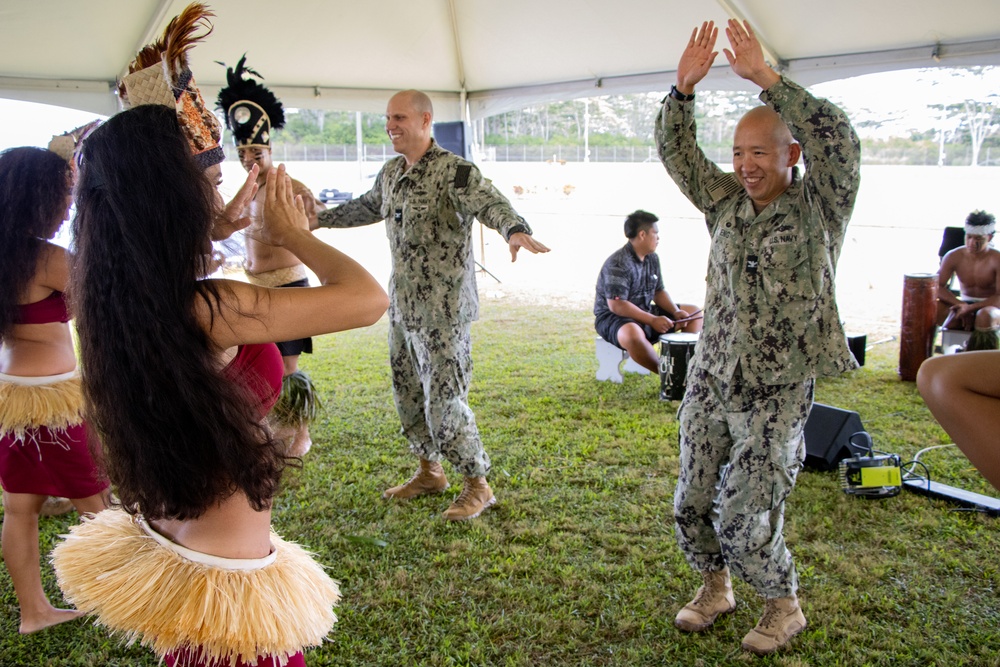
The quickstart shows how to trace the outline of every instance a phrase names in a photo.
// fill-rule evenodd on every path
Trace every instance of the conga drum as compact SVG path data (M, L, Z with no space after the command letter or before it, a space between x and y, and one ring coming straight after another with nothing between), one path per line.
M898 376L905 381L914 381L921 363L932 355L936 328L937 298L937 274L905 274L902 309Z
M679 332L664 334L659 337L660 349L660 358L659 367L661 383L660 400L682 400L686 385L686 376L689 363L694 354L699 333Z

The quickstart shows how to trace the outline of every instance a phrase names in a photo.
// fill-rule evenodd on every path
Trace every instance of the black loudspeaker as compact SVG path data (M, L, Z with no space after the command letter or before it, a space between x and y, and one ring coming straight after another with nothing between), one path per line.
M814 402L804 429L806 449L805 467L826 471L835 469L842 459L851 457L853 453L848 444L849 438L855 433L864 430L859 413L841 409Z
M465 123L461 121L443 122L434 123L433 132L435 141L443 148L463 158L467 158L466 150L465 131Z

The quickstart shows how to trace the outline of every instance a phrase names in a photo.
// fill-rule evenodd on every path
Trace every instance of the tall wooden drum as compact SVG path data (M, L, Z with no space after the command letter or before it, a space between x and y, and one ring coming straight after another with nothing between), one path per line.
M932 355L936 328L937 296L937 274L905 274L904 281L899 360L899 377L905 381L914 381L921 363Z

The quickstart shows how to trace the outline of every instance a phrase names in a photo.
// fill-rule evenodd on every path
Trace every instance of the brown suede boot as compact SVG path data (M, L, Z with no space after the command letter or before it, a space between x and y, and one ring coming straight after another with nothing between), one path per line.
M444 518L451 521L461 521L476 518L486 509L495 503L496 499L489 486L485 477L465 477L464 486L460 495L443 514Z
M769 654L786 645L790 639L807 627L807 622L802 612L796 596L794 595L788 597L767 599L765 610L757 626L746 635L742 642L742 648L759 655Z
M450 487L440 463L420 459L419 469L410 480L401 485L390 488L383 493L383 498L389 499L394 498L402 500L407 500L419 496L428 494L439 493Z
M685 632L700 632L711 626L719 615L732 612L736 606L728 567L718 571L701 571L704 583L698 590L693 600L680 610L675 618L675 626Z

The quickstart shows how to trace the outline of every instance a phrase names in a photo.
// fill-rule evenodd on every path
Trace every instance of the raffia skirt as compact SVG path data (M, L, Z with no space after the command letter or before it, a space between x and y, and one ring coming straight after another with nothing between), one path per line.
M259 656L270 656L281 667L306 647L320 645L337 620L333 610L340 597L339 586L304 549L271 533L272 553L262 559L229 559L196 552L179 545L156 533L140 516L134 518L121 510L105 510L76 526L53 551L52 560L60 588L71 603L130 644L138 641L159 655L182 654L203 664L234 664L240 659L251 663Z
M81 416L83 401L79 375L73 371L55 376L25 377L0 374L0 484L10 493L49 495L78 499L96 495L108 487L92 457L88 444L88 432Z

